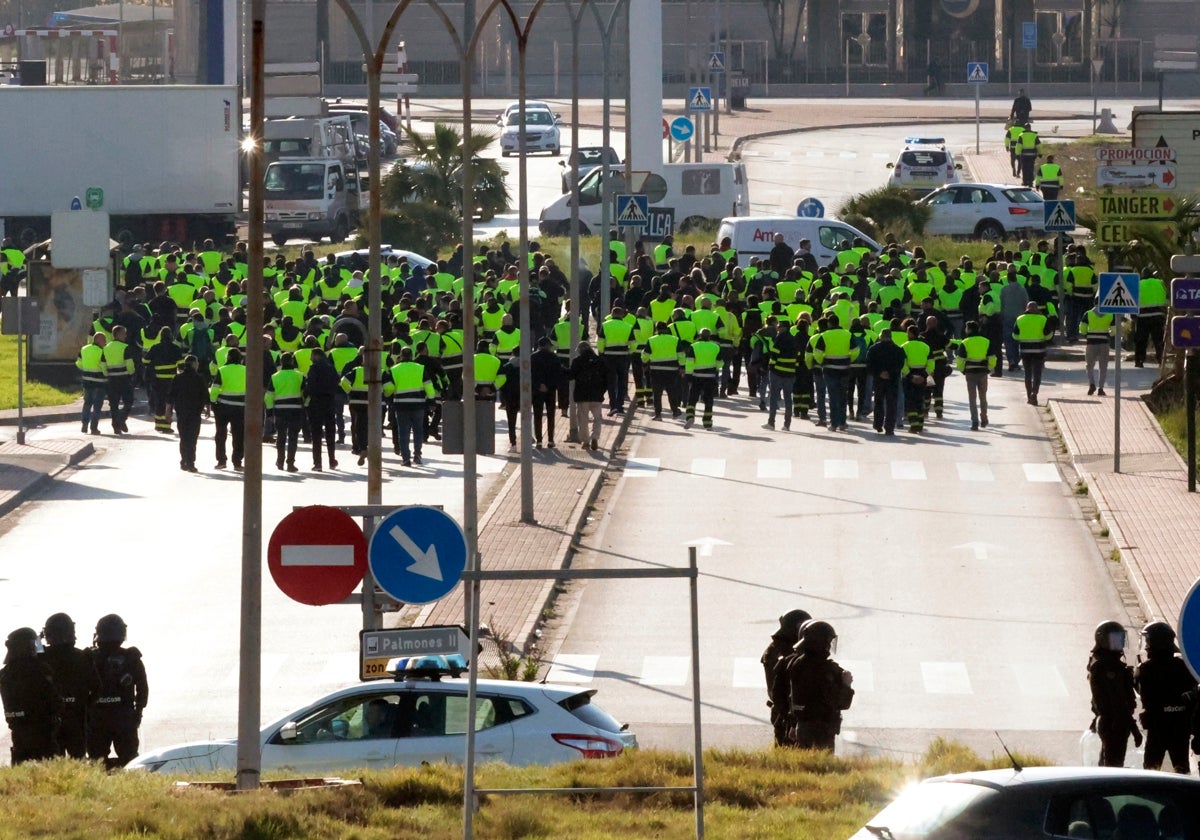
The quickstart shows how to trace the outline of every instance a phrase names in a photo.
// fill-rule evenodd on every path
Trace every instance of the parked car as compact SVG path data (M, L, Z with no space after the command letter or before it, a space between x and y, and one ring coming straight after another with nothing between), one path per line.
M1026 231L1041 232L1043 223L1043 198L1038 192L1022 186L984 183L962 183L944 187L933 192L919 201L932 212L923 232L933 235L962 236L993 240L1001 239L1013 233Z
M367 104L346 103L339 100L328 104L327 109L330 114L359 112L364 114L368 112ZM380 118L394 134L399 135L400 131L398 117L387 108L381 105L379 112Z
M520 151L521 135L525 136L526 150L530 152L545 151L554 156L559 156L561 148L559 124L560 118L546 108L526 108L524 115L526 120L522 124L520 111L514 110L507 115L500 137L501 145L501 154L506 157Z
M317 775L365 767L417 766L426 763L463 761L469 713L466 678L446 676L459 670L421 666L419 661L414 669L397 673L397 679L356 684L329 694L268 725L260 731L262 770ZM582 758L612 757L637 746L636 737L592 701L595 690L563 685L479 679L475 720L477 760L522 765L551 764ZM131 763L128 768L175 774L236 769L237 741L232 739L179 745L146 752Z
M910 137L905 140L905 147L899 154L896 161L886 165L892 170L889 180L889 185L922 195L940 186L958 182L961 165L955 162L952 154L946 147L944 137Z
M380 123L380 154L388 157L396 155L399 144L399 140L397 134L381 118ZM350 117L355 133L363 138L369 149L369 117L365 110L361 111L352 110L336 112L331 109L331 113L335 114L340 113Z
M852 836L851 840L987 840L992 837L1007 840L1044 840L1048 838L1110 838L1158 840L1195 840L1200 837L1200 779L1152 771L1069 767L1037 767L986 771L935 777L909 788Z
M574 182L573 177L574 166L578 165L578 175L580 182L592 171L600 167L606 162L611 166L620 166L622 162L619 156L611 147L590 146L573 149L567 159L558 163L563 170L561 177L562 194L569 192Z

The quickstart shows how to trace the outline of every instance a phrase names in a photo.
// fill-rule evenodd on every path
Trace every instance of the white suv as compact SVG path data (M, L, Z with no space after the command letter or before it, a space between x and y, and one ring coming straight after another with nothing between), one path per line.
M910 191L922 196L939 187L958 182L961 165L956 163L946 147L944 138L936 137L930 138L910 137L905 139L905 146L894 163L886 164L892 170L889 185Z
M524 125L521 121L521 114L519 110L512 111L506 116L500 139L502 156L520 152L521 136L524 132L527 152L545 151L557 157L561 150L561 143L559 125L559 117L549 110L538 108L526 108Z

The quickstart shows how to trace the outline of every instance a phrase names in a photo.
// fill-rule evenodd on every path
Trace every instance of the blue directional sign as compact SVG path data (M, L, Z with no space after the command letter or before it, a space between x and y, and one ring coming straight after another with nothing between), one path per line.
M797 207L797 214L799 217L820 218L824 216L825 207L821 201L813 197L809 197L802 200Z
M1052 200L1043 202L1043 227L1047 232L1072 231L1076 226L1075 202L1071 200Z
M1183 657L1194 677L1200 680L1200 578L1193 585L1183 600L1178 626L1177 642Z
M646 195L625 194L617 196L617 205L616 222L619 227L634 227L641 228L647 226L649 219L648 197Z
M686 142L694 135L694 125L691 119L687 117L676 117L670 124L670 134L673 139L679 142Z
M1097 312L1101 314L1122 314L1135 315L1139 312L1140 292L1140 276L1136 273L1099 273Z
M1022 23L1022 48L1027 49L1036 49L1037 45L1037 24L1033 21L1026 21Z
M393 511L377 525L368 547L368 563L373 576L383 590L399 601L414 604L430 603L444 597L456 586L466 566L467 556L465 536L459 524L442 511L432 507L414 506Z
M987 62L967 62L967 82L974 84L982 84L988 82L989 72L989 67Z
M687 102L687 108L691 111L710 111L712 108L712 92L711 87L690 87Z

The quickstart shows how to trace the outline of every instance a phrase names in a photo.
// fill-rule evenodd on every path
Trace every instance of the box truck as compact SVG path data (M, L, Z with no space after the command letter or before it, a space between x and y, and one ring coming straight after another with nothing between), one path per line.
M235 86L152 86L18 87L4 86L0 88L0 137L4 174L0 181L0 218L9 237L22 247L49 237L51 213L70 210L74 199L110 213L112 237L127 246L135 242L168 240L190 245L211 237L219 241L232 234L241 202L239 183L239 100Z
M333 117L268 121L264 127L264 137L271 162L266 167L264 187L264 222L266 232L279 247L292 238L319 240L326 235L335 243L344 242L351 230L359 226L361 209L365 203L358 165L357 144L349 116L342 115Z

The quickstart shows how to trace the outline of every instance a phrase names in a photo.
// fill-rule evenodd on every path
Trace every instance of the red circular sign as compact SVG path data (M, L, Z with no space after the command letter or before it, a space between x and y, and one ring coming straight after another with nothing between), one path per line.
M669 134L669 125L667 119L664 117L662 120L662 138L664 139L668 138Z
M361 528L349 514L328 506L310 506L295 510L281 520L272 533L267 554L269 571L279 588L292 599L308 605L322 605L340 602L352 593L363 579L367 565L367 544Z

